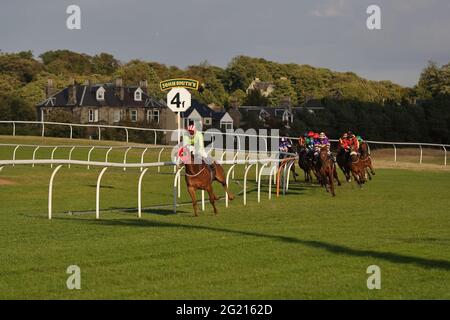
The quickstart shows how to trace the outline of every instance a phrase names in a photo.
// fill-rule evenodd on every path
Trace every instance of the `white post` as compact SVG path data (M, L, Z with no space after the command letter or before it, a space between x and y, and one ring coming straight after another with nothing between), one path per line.
M271 168L269 176L269 192L268 196L269 200L271 199L271 195L272 181L272 176L274 177L273 180L275 181L276 179L277 165L275 165Z
M125 128L126 136L126 141L128 144L129 140L129 133L127 128Z
M287 170L287 174L286 187L286 191L288 191L289 187L290 174L292 166L295 164L295 160L292 160Z
M19 145L17 145L14 150L13 152L13 156L12 160L15 161L16 157L16 153L17 149L21 146ZM15 166L14 163L13 166Z
M154 135L155 135L154 140L154 144L156 147L157 141L157 132L158 131L154 130Z
M103 174L105 173L108 168L109 167L104 167L101 171L99 175L97 180L96 191L96 219L99 219L100 217L100 185Z
M419 145L420 149L420 162L419 160L420 164L422 164L423 158L423 150L422 145Z
M42 122L42 129L41 136L44 137L45 135L45 124L46 123Z
M447 150L445 146L443 146L444 152L444 165L447 166Z
M139 178L138 187L138 218L141 218L142 214L142 183L144 176L148 170L150 168L145 168L141 173Z
M226 183L228 188L230 186L229 182L230 178L230 174L233 170L234 172L234 166L235 168L236 164L233 164L228 170L226 178ZM228 196L226 193L225 198L225 202L227 209L228 207L229 199L228 201Z
M33 159L32 159L34 162L35 159L37 150L41 147L39 146L38 146L34 149L33 154ZM35 164L33 163L32 166L33 167L35 167Z
M90 162L91 154L92 150L93 151L95 147L94 145L93 148L92 146L88 153L88 157L87 161ZM87 169L90 169L90 167L88 164Z
M239 151L237 151L233 159L233 161L236 161L239 153ZM235 177L235 172L234 167L233 165L232 178L233 180Z
M123 163L126 164L127 159L127 155L128 153L132 148L133 147L128 147L126 151L125 151ZM126 171L126 167L125 168L124 166L123 171Z
M54 160L54 154L55 152L58 148L58 146L57 146L53 148L51 155L51 160ZM53 168L53 163L51 163L51 168Z
M98 126L98 139L100 142L101 138L101 128L102 127Z
M247 181L247 175L249 171L249 169L255 164L250 164L245 171L244 176L244 192L243 197L244 201L244 205L245 207L247 200L246 202L246 197Z
M203 189L201 192L201 199L202 211L205 211L205 192Z
M12 122L13 128L13 136L17 135L16 134L16 129L15 122Z
M70 139L73 139L73 127L74 126L70 125Z
M270 163L267 162L263 164L260 169L259 172L257 182L258 180L258 203L260 203L260 199L261 183L261 179L264 168Z
M393 144L394 150L394 162L397 162L397 150L395 144Z
M161 162L161 155L165 148L163 148L159 151L158 158L158 162ZM160 166L158 166L158 173L160 173Z
M144 162L144 158L146 151L147 153L148 148L145 148L141 155L141 164L145 163ZM141 173L143 171L143 167L141 167L140 169Z
M179 178L184 167L181 167L176 173L174 179L173 189L174 205L174 213L176 213L177 203L177 185L181 184L180 183L180 179Z
M52 201L53 187L53 183L56 173L61 169L62 165L60 165L56 167L51 176L49 184L48 204L48 219L51 220L52 218Z
M69 153L69 157L68 160L70 161L72 157L72 154L76 147L74 146L73 146L70 151ZM70 162L68 165L68 168L72 167L71 166Z
M105 162L107 163L108 162L109 154L112 150L112 147L110 147L107 151L105 157Z

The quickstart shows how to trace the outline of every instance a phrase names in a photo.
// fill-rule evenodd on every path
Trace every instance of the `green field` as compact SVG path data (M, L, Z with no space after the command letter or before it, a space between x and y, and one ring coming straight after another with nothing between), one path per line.
M267 200L267 180L263 184L262 203L257 203L254 170L251 170L248 203L244 208L242 196L238 196L226 210L223 200L218 203L219 214L214 217L209 203L198 218L194 218L190 204L179 206L177 215L172 213L172 168L165 167L160 174L150 168L143 185L145 210L141 219L136 218L138 170L109 169L103 178L101 193L101 220L95 220L95 185L100 168L74 167L61 169L55 180L54 205L54 220L47 220L48 181L52 171L49 166L27 166L5 167L0 173L0 298L54 299L90 299L95 298L118 299L251 299L450 299L450 171L412 171L396 169L378 169L375 178L361 190L351 183L340 186L334 199L318 186L292 182L288 195ZM368 290L366 268L377 264L381 269L382 290ZM0 137L0 143L19 143L72 144L68 140ZM68 265L78 265L81 269L81 290L67 290ZM243 169L241 165L231 187L236 194L242 191ZM12 148L0 147L0 159L11 159ZM33 149L18 149L18 159L30 158ZM122 162L124 152L114 151L109 160ZM87 150L74 152L74 159L86 159ZM157 150L147 153L146 162L156 161ZM129 161L140 161L140 152L131 151ZM93 156L93 160L103 161L104 151L98 150ZM51 150L41 150L38 158L48 158ZM183 182L181 203L189 199ZM55 157L66 157L68 151L62 148ZM223 190L216 184L215 191L223 196ZM89 141L75 141L80 145Z

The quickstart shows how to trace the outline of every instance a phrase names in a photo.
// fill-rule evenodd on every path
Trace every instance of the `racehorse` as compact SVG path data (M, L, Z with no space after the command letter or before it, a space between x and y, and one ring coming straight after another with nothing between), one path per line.
M360 146L360 150L359 148L360 154L360 159L365 163L366 167L366 171L370 181L372 179L372 175L376 175L375 174L374 168L373 168L368 144L364 141L363 141Z
M311 171L313 166L310 158L308 155L308 151L306 147L302 146L300 146L298 151L298 155L299 159L298 160L299 166L304 172L305 182L313 183L311 182L313 181Z
M207 191L209 195L209 200L214 210L214 214L218 213L217 209L215 205L215 200L220 200L214 193L212 185L213 181L219 182L223 187L229 200L233 200L234 198L233 194L229 192L223 167L215 161L211 166L207 164L201 159L197 159L192 152L183 147L179 149L178 156L185 168L185 179L187 184L187 188L191 198L195 216L198 216L198 212L196 196L196 192L198 189Z
M320 151L318 160L315 163L315 171L320 184L325 187L327 191L331 192L333 197L335 196L334 183L335 178L340 186L341 184L336 171L336 167L332 157L329 153L328 147L323 147Z
M359 155L353 147L350 150L350 171L353 177L360 187L366 182L365 178L366 166L366 161L361 159Z
M339 148L337 153L336 158L337 163L344 175L347 181L347 182L351 182L350 157L349 153L344 150L346 149L342 148Z

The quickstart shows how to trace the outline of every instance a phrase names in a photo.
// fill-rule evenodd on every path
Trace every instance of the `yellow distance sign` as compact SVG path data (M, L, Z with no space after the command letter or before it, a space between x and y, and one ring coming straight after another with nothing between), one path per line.
M199 81L191 79L168 79L170 80L165 80L160 82L160 87L161 91L166 91L173 88L180 87L193 90L198 90L199 86Z

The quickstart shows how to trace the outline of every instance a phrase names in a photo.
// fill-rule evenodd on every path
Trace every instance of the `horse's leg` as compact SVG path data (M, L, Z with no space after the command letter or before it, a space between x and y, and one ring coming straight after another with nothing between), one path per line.
M188 191L191 197L192 202L195 216L197 217L198 215L197 211L198 212L196 196L196 189L194 187L190 186L188 186Z
M371 180L372 180L372 176L369 170L369 168L366 168L365 170L367 174L368 179Z
M211 184L206 187L206 191L207 191L209 195L209 199L211 204L212 205L214 210L214 214L217 214L217 209L215 204L216 196L214 194L213 189Z
M334 172L333 168L328 168L330 169L328 173L328 183L329 181L332 196L335 197L334 182Z
M333 174L335 179L336 179L336 180L338 184L338 186L341 186L342 185L339 178L337 171L336 166L334 166Z

